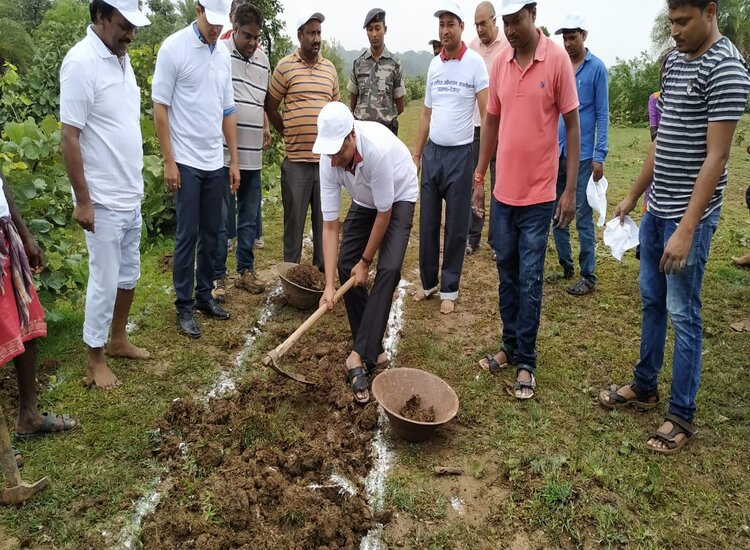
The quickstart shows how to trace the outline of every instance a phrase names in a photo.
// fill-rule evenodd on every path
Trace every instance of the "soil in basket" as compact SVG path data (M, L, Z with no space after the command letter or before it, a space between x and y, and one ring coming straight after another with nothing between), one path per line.
M321 291L325 289L325 277L315 266L304 264L300 264L288 270L285 276L290 281L301 287L317 291Z
M435 414L434 407L423 408L421 402L421 398L418 394L414 394L409 398L404 406L399 412L402 417L419 422L435 422Z
M144 548L197 549L249 548L256 549L312 548L317 549L358 548L362 537L377 522L387 522L387 515L373 517L367 505L363 481L372 467L371 444L378 418L375 402L363 408L355 406L342 369L349 349L348 334L326 329L315 337L330 344L307 349L300 347L287 353L282 360L317 384L313 387L304 387L263 370L253 371L240 387L239 395L232 399L212 400L205 404L193 399L178 399L171 406L159 428L162 436L153 453L170 468L171 483L155 512L144 520L142 543ZM353 493L330 479L333 473L350 482ZM343 308L333 314L343 315Z

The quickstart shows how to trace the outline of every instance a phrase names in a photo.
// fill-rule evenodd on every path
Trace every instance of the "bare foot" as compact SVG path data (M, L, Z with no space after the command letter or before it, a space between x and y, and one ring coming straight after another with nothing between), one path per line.
M455 308L455 304L454 300L446 299L445 299L441 301L440 312L443 314L449 314L453 312Z
M120 342L111 341L107 349L107 354L112 357L122 357L140 360L144 360L150 358L150 353L144 348L138 347L134 345L127 340Z
M376 366L380 366L386 364L388 361L388 356L386 352L384 352L378 355L376 362Z
M426 294L425 290L423 288L419 288L415 293L413 299L418 302L424 301L430 298L432 294Z
M103 348L90 348L86 370L83 380L84 385L89 386L96 385L99 389L111 390L121 385L121 383L117 377L107 366L103 351Z

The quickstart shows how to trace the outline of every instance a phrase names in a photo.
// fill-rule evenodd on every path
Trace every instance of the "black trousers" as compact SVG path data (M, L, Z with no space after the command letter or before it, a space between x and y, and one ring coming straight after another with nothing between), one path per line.
M423 153L422 164L420 206L420 230L419 261L421 282L425 291L433 290L440 284L441 299L455 300L458 295L460 279L463 266L470 219L473 165L472 143L458 146L439 146L428 140ZM440 265L440 234L443 200L445 204L445 223L442 265Z
M382 341L386 330L394 292L401 278L401 270L412 227L415 204L408 202L395 202L392 207L390 222L379 249L376 274L372 288L369 293L365 287L354 287L343 296L354 344L353 348L368 365L374 365L379 354L384 351ZM339 281L343 283L350 278L352 269L359 261L365 250L378 211L364 207L352 202L343 225L343 234L339 252L338 267Z

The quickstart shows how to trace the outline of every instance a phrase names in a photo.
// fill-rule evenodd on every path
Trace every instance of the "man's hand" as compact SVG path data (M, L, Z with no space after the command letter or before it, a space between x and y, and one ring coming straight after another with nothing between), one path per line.
M473 215L477 218L484 218L485 214L484 206L485 200L485 194L483 182L479 186L476 181L476 179L472 188L472 199L471 206Z
M319 302L319 306L326 305L328 306L328 310L332 310L335 304L335 289L331 285L326 285L320 300Z
M181 185L180 174L177 166L174 161L164 161L163 170L164 179L165 185L168 191L173 193L178 191Z
M693 240L693 234L688 231L682 230L684 226L680 225L669 239L660 262L659 269L666 274L675 275L680 273L685 269Z
M368 280L369 274L369 268L364 262L360 260L352 269L351 276L355 277L355 286L366 286Z
M239 188L241 179L240 174L239 166L237 162L230 163L229 172L229 182L231 193L234 194L237 190Z
M574 218L576 205L575 198L575 193L566 190L561 196L558 203L554 218L557 220L556 227L561 228L567 227Z
M594 182L601 180L604 174L604 168L603 163L592 161L592 174Z
M30 235L22 238L23 246L28 259L29 265L33 272L34 273L39 273L44 270L45 265L44 256L42 251L32 236Z
M625 217L634 209L636 204L636 200L632 199L628 196L620 203L616 207L614 211L614 217L619 217L621 225L624 224Z
M95 229L95 218L93 206L90 202L86 203L77 202L74 209L73 216L75 221L84 229L93 233Z
M414 154L412 157L417 169L417 175L419 176L421 172L421 168L422 156L420 155Z
M272 138L271 137L270 127L266 126L263 129L263 146L262 144L263 149L267 149L270 147Z

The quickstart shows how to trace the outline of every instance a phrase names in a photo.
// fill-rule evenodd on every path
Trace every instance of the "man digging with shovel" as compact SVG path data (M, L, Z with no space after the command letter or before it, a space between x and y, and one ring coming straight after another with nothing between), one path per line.
M415 205L418 194L417 172L408 149L388 128L376 122L355 121L350 111L342 102L330 102L322 109L317 121L318 133L312 152L321 154L320 167L321 205L323 220L323 250L326 286L320 303L332 309L336 301L334 295L335 271L342 283L350 277L355 277L356 286L344 296L354 346L346 361L347 377L357 403L364 404L369 401L369 370L387 360L382 343L395 290L401 278L401 270L412 226ZM342 187L346 188L352 199L343 227L343 233L339 251L339 215ZM370 266L378 250L379 254L374 282L369 294L366 288Z

